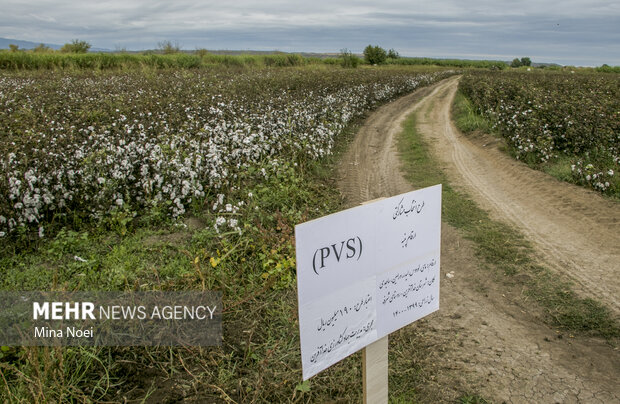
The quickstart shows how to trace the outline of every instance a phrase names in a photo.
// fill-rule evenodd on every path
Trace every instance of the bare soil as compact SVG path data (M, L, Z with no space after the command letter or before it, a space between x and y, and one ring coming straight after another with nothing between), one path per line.
M454 77L399 99L378 109L368 118L340 163L338 184L350 207L378 197L395 195L414 189L402 176L396 145L396 135L402 130L401 124L410 113L417 113L418 129L430 145L436 160L447 173L452 185L467 192L479 205L490 211L495 219L507 221L522 231L536 247L542 263L575 281L579 293L605 303L615 314L619 314L620 210L618 205L586 190L563 183L514 161L500 150L502 143L486 135L468 139L455 129L450 116L450 108L459 80ZM471 243L463 238L456 229L444 223L442 229L442 274L453 272L454 278L442 277L440 311L391 335L391 349L402 349L402 343L412 343L419 347L417 358L429 374L420 397L425 402L452 402L465 393L475 393L494 402L521 403L620 403L620 351L605 341L588 337L563 334L541 322L538 309L515 288L493 280L477 261Z

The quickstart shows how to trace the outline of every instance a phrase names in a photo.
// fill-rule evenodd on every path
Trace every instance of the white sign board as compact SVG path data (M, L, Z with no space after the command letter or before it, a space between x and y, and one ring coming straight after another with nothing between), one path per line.
M441 184L347 210L298 225L295 229L300 332L303 376L305 380L360 349L398 329L439 309L439 280L441 213Z

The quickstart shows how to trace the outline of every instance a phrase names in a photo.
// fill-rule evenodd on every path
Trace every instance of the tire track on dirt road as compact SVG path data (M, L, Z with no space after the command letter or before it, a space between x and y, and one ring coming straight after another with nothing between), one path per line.
M520 293L511 293L493 280L477 261L472 243L464 239L455 228L443 223L441 265L443 273L454 271L454 277L442 279L439 311L390 335L390 344L397 347L396 352L408 351L414 362L430 375L416 389L416 396L425 402L454 402L465 393L476 393L493 402L522 403L571 403L575 402L594 403L620 402L620 388L617 383L617 376L620 372L620 354L605 341L585 337L561 338L557 331L541 323L535 314L531 314ZM433 111L449 104L459 78L451 78L385 105L370 115L339 163L338 185L350 207L378 197L395 195L414 189L401 174L396 142L396 137L406 116L413 112L417 112L420 129L431 130L429 143L440 143L442 132L450 128L449 117ZM441 163L453 177L460 175L450 160L455 157L450 148L447 160ZM571 203L569 199L557 203Z

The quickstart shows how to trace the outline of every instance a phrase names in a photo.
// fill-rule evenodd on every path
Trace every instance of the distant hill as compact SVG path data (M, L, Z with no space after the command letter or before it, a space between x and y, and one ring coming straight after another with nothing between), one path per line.
M0 49L8 49L10 44L16 45L21 49L32 49L41 44L41 42L34 42L21 40L4 38L0 38ZM44 43L44 45L53 49L59 49L63 46L61 45Z
M16 45L21 49L32 49L36 47L43 42L34 42L15 39L0 38L0 49L8 49L10 44ZM46 46L52 49L56 50L60 49L63 45L44 43L42 43ZM98 48L91 48L89 52L110 52L110 49Z
M328 53L306 52L284 52L276 50L268 51L244 50L208 50L209 53L219 55L240 55L244 54L249 55L262 55L285 54L299 54L304 57L315 58L328 58L337 57L341 54L337 53ZM194 51L185 51L190 53ZM357 56L363 56L362 54Z

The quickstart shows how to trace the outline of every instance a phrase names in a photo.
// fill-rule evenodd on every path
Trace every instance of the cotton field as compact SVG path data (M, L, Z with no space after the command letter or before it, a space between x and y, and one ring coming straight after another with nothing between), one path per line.
M514 72L510 73L477 72L465 75L459 87L470 99L478 110L490 119L498 131L508 142L517 158L539 166L562 159L570 159L572 181L611 195L620 195L620 182L616 174L620 166L620 78L615 74L564 74L560 72L536 73Z
M267 177L280 169L331 154L335 139L350 121L380 103L445 77L453 72L419 73L396 69L390 70L293 69L260 69L237 72L222 70L107 73L85 72L37 72L0 75L0 138L2 175L0 179L0 236L7 236L19 229L44 237L49 224L62 224L77 217L81 220L97 220L119 212L135 214L150 209L162 209L173 218L181 217L193 204L203 205L220 214L213 225L217 231L241 231L242 227L234 213L245 205L252 196L241 199L231 197L240 176L250 175Z

